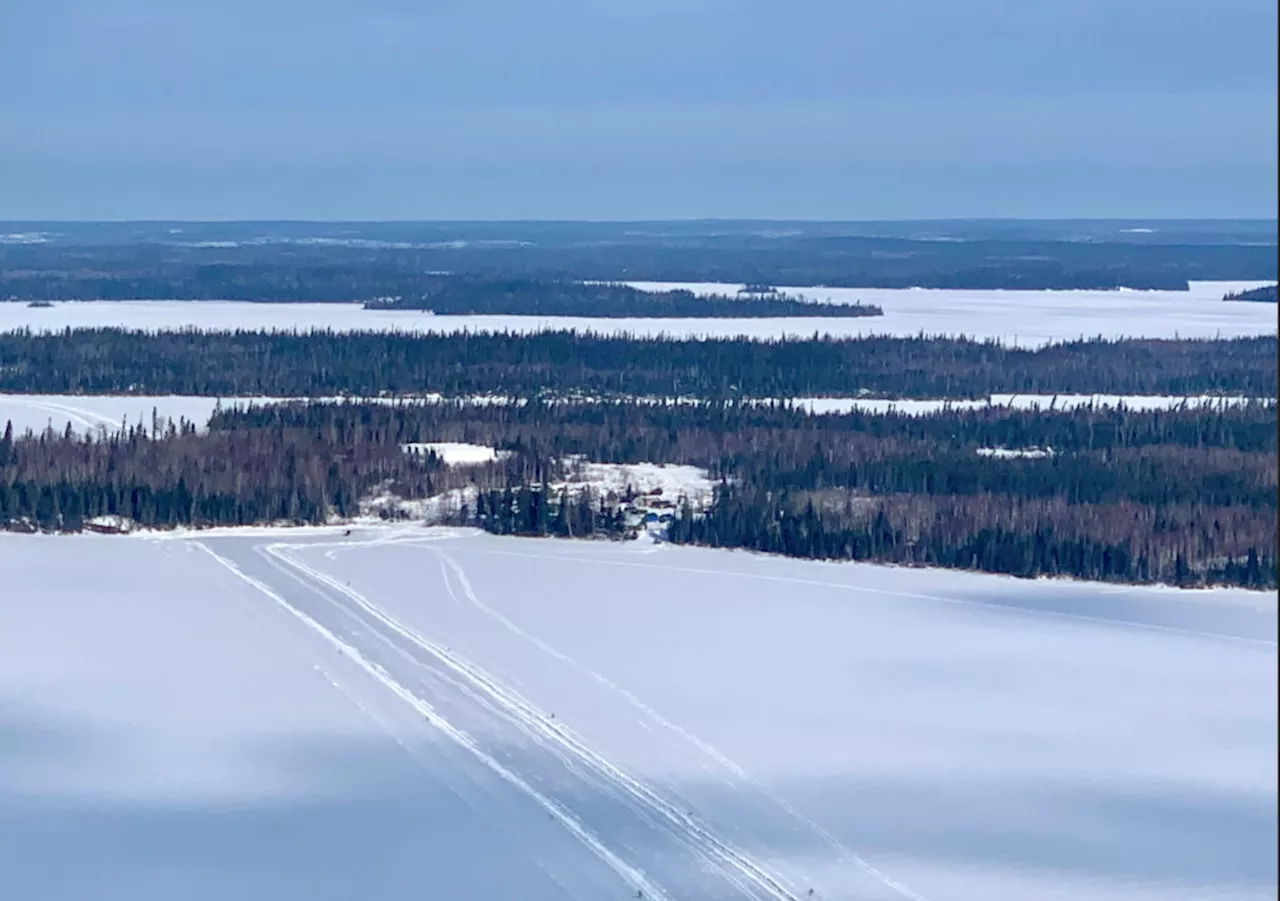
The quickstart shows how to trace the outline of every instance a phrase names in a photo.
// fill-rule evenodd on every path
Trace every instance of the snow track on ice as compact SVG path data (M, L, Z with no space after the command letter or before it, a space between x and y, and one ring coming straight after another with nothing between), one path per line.
M474 738L438 714L433 707L399 682L382 667L323 625L296 607L269 586L246 573L233 561L219 554L202 541L195 544L237 577L268 597L411 707L455 743L469 752L497 776L523 793L545 810L627 883L651 899L669 901L669 896L641 872L624 861L565 807L544 795L534 786L485 751ZM277 557L290 565L295 564L282 556ZM790 899L795 896L786 895L777 897Z
M659 827L750 898L772 901L800 901L802 895L785 884L783 879L701 823L695 817L581 742L569 729L551 721L524 698L477 667L409 627L343 583L286 553L294 545L272 544L259 549L318 584L343 595L374 621L431 656L462 682L534 741L553 747L582 770L619 793L645 819ZM431 708L379 668L377 677L416 707ZM652 883L638 884L644 877L634 868L627 869L628 880L653 898L667 897ZM432 723L440 719L432 710Z
M452 571L468 600L477 608L515 634L523 638L548 655L564 663L613 692L660 727L679 736L732 774L794 821L817 836L841 858L910 901L929 901L874 866L860 854L844 845L830 833L800 813L795 807L772 794L755 782L743 768L716 748L665 717L651 706L623 687L523 629L503 614L480 600L461 566L440 547L431 547L443 566ZM445 571L445 583L451 596L456 599Z

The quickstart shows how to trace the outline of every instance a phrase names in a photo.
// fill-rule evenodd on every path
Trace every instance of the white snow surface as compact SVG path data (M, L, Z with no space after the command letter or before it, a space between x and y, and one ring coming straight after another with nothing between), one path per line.
M541 901L619 899L925 899L929 901L1231 899L1276 897L1276 598L1263 593L1136 588L798 560L660 545L497 538L459 529L222 529L128 537L0 535L0 866L5 896L31 901L414 898Z
M1228 337L1277 333L1275 307L1267 304L1224 303L1225 292L1260 286L1264 282L1192 282L1189 291L990 291L852 288L779 288L815 301L838 302L864 301L882 306L885 316L856 318L680 319L620 319L532 316L439 316L416 311L365 310L358 304L257 303L212 301L74 301L36 310L21 303L0 303L0 332L24 327L37 331L55 331L70 327L125 327L146 330L193 328L208 330L359 330L449 333L465 330L527 332L567 328L611 334L775 338L786 336L887 334L892 335L945 334L997 339L1024 346L1088 337ZM735 295L742 284L633 283L644 289L687 288L696 292Z
M575 461L568 483L585 484L598 493L622 493L629 488L641 493L648 493L660 489L664 497L673 501L684 496L697 506L709 501L716 484L704 469L689 465L646 463L621 464Z
M453 442L418 442L406 444L402 446L406 453L425 455L433 453L447 466L477 465L492 462L508 454L491 447L473 444Z
M69 424L74 432L83 433L118 430L123 423L151 425L153 415L176 422L184 418L203 430L219 403L225 409L293 402L317 402L340 403L352 401L383 404L420 403L436 403L444 399L440 394L432 394L398 397L375 397L361 398L336 396L308 398L254 396L250 397L220 397L195 395L70 395L0 393L0 424L12 421L15 432L21 433L29 429L38 433L49 426L60 432ZM465 399L471 404L492 404L511 403L511 398L495 395L476 395Z
M983 447L976 449L977 456L999 459L1029 459L1033 460L1053 458L1056 452L1051 448L1015 448L993 447Z
M83 433L118 430L126 421L132 425L145 424L150 427L153 414L177 422L184 418L203 428L220 400L214 397L195 396L77 395L11 394L0 393L0 429L6 422L12 422L15 432L20 433L30 430L38 432L50 427L61 433L69 424L74 432ZM229 407L235 403L248 404L249 398L241 401L223 400L223 407ZM266 399L255 399L262 404Z

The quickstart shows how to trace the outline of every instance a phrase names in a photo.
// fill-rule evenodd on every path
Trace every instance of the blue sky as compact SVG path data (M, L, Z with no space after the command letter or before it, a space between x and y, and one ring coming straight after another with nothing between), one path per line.
M1276 208L1276 3L1268 0L585 0L0 0L0 198L0 218L311 218L315 219L628 218L1226 217L1273 216Z

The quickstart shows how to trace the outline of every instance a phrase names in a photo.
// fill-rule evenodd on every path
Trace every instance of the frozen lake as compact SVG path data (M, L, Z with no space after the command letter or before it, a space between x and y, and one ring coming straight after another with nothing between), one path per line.
M0 869L8 892L21 899L263 899L629 899L927 899L933 901L1275 898L1276 871L1276 598L1239 591L1184 592L803 561L685 548L495 538L464 531L372 528L344 538L340 530L231 530L184 537L0 536Z
M613 319L525 316L435 316L419 312L365 310L355 304L278 304L198 301L64 302L47 309L31 308L22 303L0 303L0 332L20 328L49 331L72 327L126 327L147 330L194 328L210 330L373 330L446 333L465 330L526 332L553 329L573 329L646 336L779 338L785 336L889 334L907 336L925 333L994 338L1028 346L1087 337L1232 337L1276 333L1276 306L1266 303L1223 303L1223 292L1262 284L1258 282L1196 282L1189 291L994 291L785 288L817 301L864 301L881 305L884 317L845 319L811 318L759 319ZM685 287L701 293L734 293L741 285L636 283L647 288Z

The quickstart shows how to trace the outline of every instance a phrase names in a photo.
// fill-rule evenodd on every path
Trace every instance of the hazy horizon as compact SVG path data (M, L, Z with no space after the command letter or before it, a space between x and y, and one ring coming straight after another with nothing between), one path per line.
M979 217L889 217L870 219L836 218L784 218L692 216L688 217L620 218L428 218L394 217L355 219L304 217L133 218L0 218L0 225L51 224L77 225L182 224L196 225L243 224L310 225L424 225L428 226L509 224L528 225L580 224L589 225L669 224L798 225L832 226L851 225L971 224L975 225L1000 223L1019 224L1162 224L1173 225L1218 224L1270 225L1277 223L1275 217L1249 216L1183 217L1144 217L1122 216L1091 217L999 216Z
M669 0L559 0L534 6L503 0L422 4L403 0L232 0L194 7L151 0L8 0L0 17L0 79L21 87L0 95L0 220L89 221L667 221L680 220L855 221L981 219L1273 219L1277 195L1276 6L1262 0L1040 0L917 0L875 6L828 0Z

